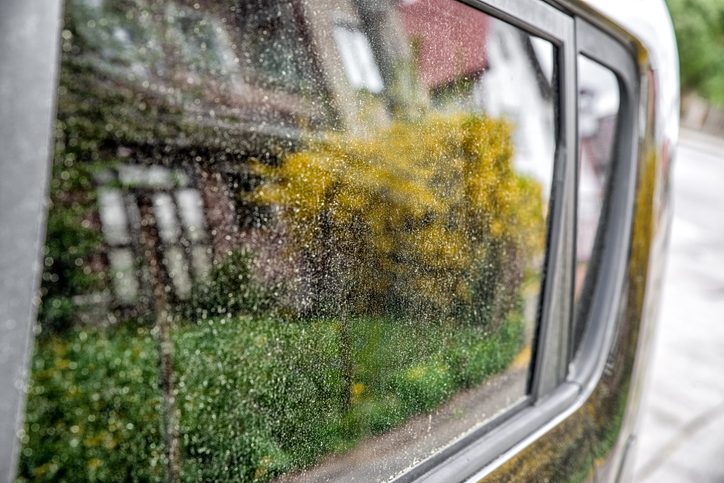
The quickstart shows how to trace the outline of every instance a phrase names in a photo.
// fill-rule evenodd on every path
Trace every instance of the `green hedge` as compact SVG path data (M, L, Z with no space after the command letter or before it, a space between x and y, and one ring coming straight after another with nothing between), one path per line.
M476 384L507 367L521 348L523 321L516 315L491 334L478 327L414 323L382 318L357 318L350 320L354 378L351 410L343 410L343 385L339 341L340 324L337 320L293 321L254 317L208 319L200 324L175 327L175 378L182 449L182 481L267 481L284 472L313 465L326 454L348 450L364 438L398 426L412 416L437 407L462 388ZM19 481L159 481L165 478L157 355L152 335L145 329L122 329L75 330L41 339L33 363Z
M265 480L288 471L313 465L325 454L349 449L362 439L400 425L410 417L438 406L463 387L474 385L507 367L521 348L523 322L518 318L511 319L495 334L487 334L480 328L407 323L403 321L379 318L357 318L350 321L354 372L352 409L346 413L343 408L343 385L339 343L340 324L332 319L295 322L250 318L217 319L179 330L176 337L176 359L184 454L184 481L240 481Z
M25 426L18 481L76 482L81 481L125 482L145 482L164 481L165 467L163 436L161 424L161 401L158 389L158 359L154 340L147 329L124 327L110 330L92 329L73 329L61 334L37 339L28 392Z

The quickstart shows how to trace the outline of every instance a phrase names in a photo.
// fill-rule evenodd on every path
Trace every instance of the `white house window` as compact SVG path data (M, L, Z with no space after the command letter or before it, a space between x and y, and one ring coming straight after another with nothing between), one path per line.
M336 25L333 33L341 58L345 73L350 84L357 89L365 89L374 93L379 93L383 90L384 86L379 70L375 61L371 45L366 35L356 28L346 25Z

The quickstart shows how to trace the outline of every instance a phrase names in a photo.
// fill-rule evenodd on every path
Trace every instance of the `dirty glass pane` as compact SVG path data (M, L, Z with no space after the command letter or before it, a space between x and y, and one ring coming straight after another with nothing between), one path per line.
M526 398L541 279L555 147L557 80L555 48L550 43L453 0L203 0L68 0L65 7L55 144L40 310L19 473L19 481L313 481L386 480Z
M594 251L594 246L599 229L605 192L611 166L619 105L619 85L615 74L607 68L579 54L578 60L579 78L579 142L580 148L578 178L577 234L577 263L575 293L577 301L580 298Z

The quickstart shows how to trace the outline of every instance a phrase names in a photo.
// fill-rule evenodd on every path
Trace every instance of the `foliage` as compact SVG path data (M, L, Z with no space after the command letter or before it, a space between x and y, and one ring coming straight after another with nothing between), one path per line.
M338 320L293 321L251 317L209 318L200 323L180 326L174 331L175 377L183 452L183 481L267 481L277 475L317 463L325 454L347 450L362 439L398 426L414 415L435 408L460 389L477 384L508 366L520 349L523 323L516 314L492 334L481 327L408 323L386 318L355 318L350 325L354 374L352 409L345 412L340 395L343 387ZM149 330L123 327L116 329L75 329L39 341L30 384L19 481L158 481L164 478L164 452L157 356Z
M219 262L215 262L207 278L196 283L192 291L190 300L184 304L182 311L186 317L192 320L203 320L209 317L225 315L257 314L268 313L275 308L275 301L279 299L282 289L281 284L272 282L263 283L256 274L259 269L257 259L251 251L244 248L240 248L231 252L228 256Z
M709 101L724 108L724 58L721 54L724 44L724 4L718 0L667 0L677 38L679 56L682 90L686 92L695 92Z
M81 481L126 482L164 481L164 445L161 431L160 396L158 389L158 361L153 339L148 330L122 327L113 330L75 329L38 340L32 364L18 481L76 482Z
M340 411L338 394L341 382L335 334L330 323L304 324L245 318L221 319L215 318L176 333L176 355L179 393L178 402L181 412L181 433L183 437L184 481L249 481L259 478L265 480L294 466L311 464L322 453L333 450L324 431Z
M350 323L354 369L354 393L352 410L345 412L340 395L343 387L339 340L340 323L332 319L293 322L245 317L212 319L177 330L175 347L184 453L184 481L266 481L279 474L315 464L325 454L349 449L362 439L400 425L412 416L439 406L458 390L475 384L507 367L520 349L523 323L517 316L506 322L497 333L490 334L477 327L443 327L437 324L422 325L381 318L359 318Z
M87 165L76 163L75 156L64 149L65 140L62 122L58 122L56 138L56 148L50 184L50 195L41 289L42 303L39 309L38 319L44 332L49 333L67 331L78 318L78 308L74 296L100 290L104 287L105 272L94 267L101 244L101 236L98 228L96 198L91 188L91 175Z
M345 307L351 313L378 315L404 314L445 320L453 316L479 322L502 321L517 296L526 263L542 252L543 226L541 187L535 181L513 173L511 129L510 123L471 114L429 114L416 121L395 121L362 139L333 134L310 143L309 147L288 155L278 167L257 166L269 179L253 193L251 202L272 204L281 207L297 251L305 254L311 268L310 279L319 281L316 297L320 306Z

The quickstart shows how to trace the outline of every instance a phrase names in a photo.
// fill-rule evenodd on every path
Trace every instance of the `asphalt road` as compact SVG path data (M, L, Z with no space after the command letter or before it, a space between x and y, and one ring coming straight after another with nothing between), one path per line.
M640 483L693 482L697 483L724 482L724 141L691 131L682 131L674 172L674 215L668 264L665 277L652 363L649 367L649 384L642 408L640 432L634 481Z

